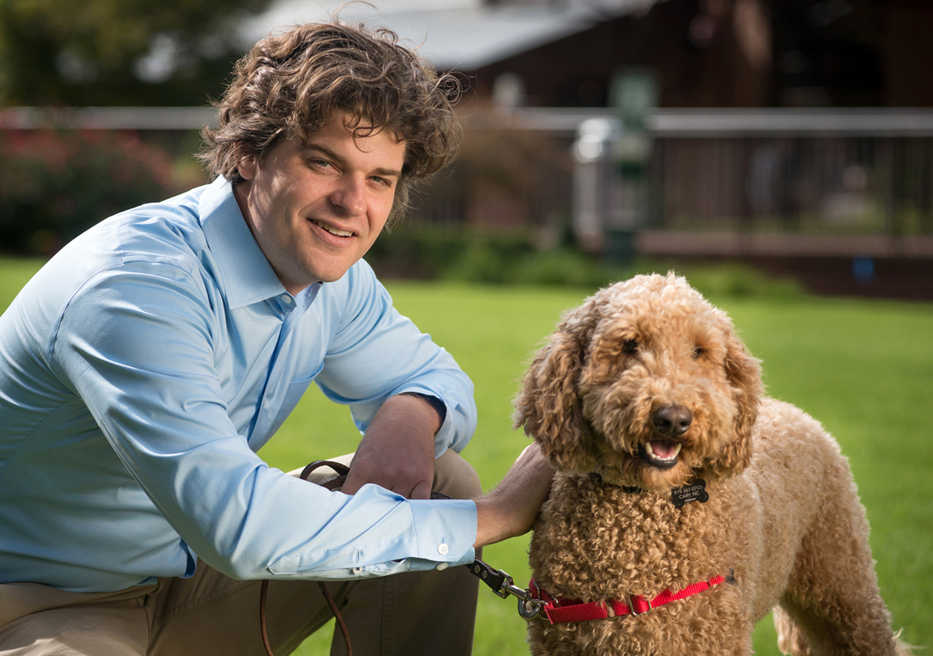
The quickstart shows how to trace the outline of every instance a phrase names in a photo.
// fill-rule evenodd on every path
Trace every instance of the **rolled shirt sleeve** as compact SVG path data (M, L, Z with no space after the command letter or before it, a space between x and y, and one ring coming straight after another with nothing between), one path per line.
M477 416L472 382L446 350L438 346L411 321L396 310L389 295L364 261L349 271L344 282L350 289L339 297L349 300L344 310L344 320L338 325L329 346L323 369L316 381L326 396L335 402L349 404L356 424L363 432L386 398L400 393L413 392L435 397L444 403L446 410L444 420L435 437L435 457L439 457L449 447L459 452L466 446L475 429Z

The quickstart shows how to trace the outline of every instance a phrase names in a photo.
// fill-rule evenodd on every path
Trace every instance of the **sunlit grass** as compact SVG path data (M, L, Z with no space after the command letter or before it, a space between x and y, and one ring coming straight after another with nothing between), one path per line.
M43 260L36 258L22 258L0 257L0 312L4 309L36 271L41 267Z

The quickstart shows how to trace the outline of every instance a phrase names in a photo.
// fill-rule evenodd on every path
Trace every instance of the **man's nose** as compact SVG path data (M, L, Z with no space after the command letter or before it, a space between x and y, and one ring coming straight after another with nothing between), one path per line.
M331 204L335 210L343 214L352 216L364 213L366 207L364 187L364 182L354 176L346 175L340 178L337 185L330 193L329 198Z

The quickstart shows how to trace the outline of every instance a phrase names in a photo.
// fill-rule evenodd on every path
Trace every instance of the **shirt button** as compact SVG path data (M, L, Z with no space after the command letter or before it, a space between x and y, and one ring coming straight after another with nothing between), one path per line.
M439 554L443 555L447 555L449 551L449 546L445 543L441 543L437 548Z
M449 567L449 563L443 562L436 565L436 571L441 571L445 570Z
M291 305L293 301L292 297L289 294L285 293L287 294L282 294L280 297L281 302L287 305Z

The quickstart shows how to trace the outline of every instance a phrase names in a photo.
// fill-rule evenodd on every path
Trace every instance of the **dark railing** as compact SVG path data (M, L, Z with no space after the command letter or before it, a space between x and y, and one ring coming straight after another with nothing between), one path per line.
M651 203L645 221L649 227L701 230L728 229L795 231L835 233L933 234L933 111L905 109L771 109L711 110L658 110L646 121L653 144L648 173ZM612 116L605 110L538 109L513 110L510 115L511 124L570 143L578 126L586 119Z

